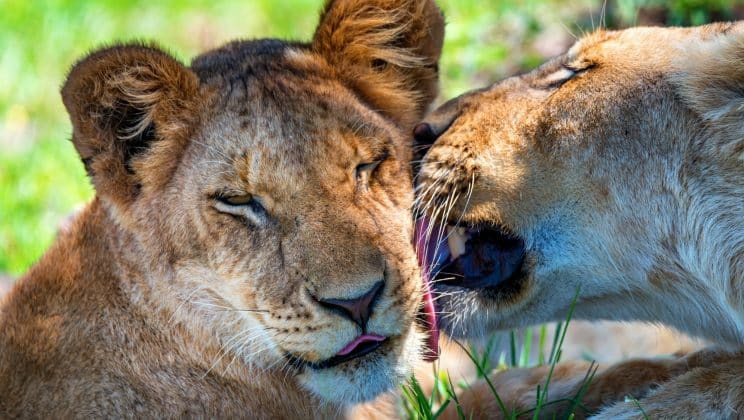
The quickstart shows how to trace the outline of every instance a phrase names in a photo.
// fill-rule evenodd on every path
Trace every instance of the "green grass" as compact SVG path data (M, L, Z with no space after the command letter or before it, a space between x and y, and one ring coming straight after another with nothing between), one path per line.
M503 418L511 420L528 417L535 419L541 418L540 414L547 411L550 416L554 417L550 410L553 405L560 403L568 404L568 418L573 418L577 410L581 410L583 415L591 413L581 402L597 371L597 366L592 362L576 393L569 398L550 398L549 393L550 385L555 367L560 360L567 331L573 316L575 305L579 295L579 290L577 290L564 322L557 324L548 360L549 370L544 383L537 386L535 406L518 412L510 410L499 394L495 386L490 379L490 375L499 370L515 367L523 367L542 366L544 359L540 358L537 365L530 364L529 357L531 344L527 337L532 337L532 333L528 328L521 349L517 350L515 331L510 331L510 348L507 356L511 363L508 367L503 365L494 370L490 364L493 359L492 350L497 347L492 336L487 342L483 350L479 352L476 348L456 342L462 349L476 368L476 378L485 382L499 407ZM445 371L437 370L435 365L433 374L434 382L432 394L428 396L414 376L402 387L402 400L404 412L407 418L432 420L437 418L447 406L454 404L460 419L465 419L467 415L457 399L458 390L469 387L465 383L455 386ZM543 354L545 342L542 338L540 342L539 354ZM541 338L545 335L545 326L541 330Z

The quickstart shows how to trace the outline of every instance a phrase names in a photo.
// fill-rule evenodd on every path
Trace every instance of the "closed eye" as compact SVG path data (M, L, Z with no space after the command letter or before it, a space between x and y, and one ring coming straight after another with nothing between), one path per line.
M251 194L238 194L218 193L214 198L215 202L214 207L220 212L239 217L256 224L265 223L268 219L268 213L258 197Z
M549 88L552 87L558 87L575 76L577 72L567 67L562 67L557 70L549 74L541 80L541 84L542 84Z
M540 79L539 84L546 89L553 89L561 86L568 81L574 78L578 75L592 68L592 65L584 65L580 67L563 64L556 70L548 74Z
M384 151L380 156L369 162L360 163L355 169L355 173L357 185L358 188L364 190L368 188L371 177L373 176L379 166L388 156L388 152Z

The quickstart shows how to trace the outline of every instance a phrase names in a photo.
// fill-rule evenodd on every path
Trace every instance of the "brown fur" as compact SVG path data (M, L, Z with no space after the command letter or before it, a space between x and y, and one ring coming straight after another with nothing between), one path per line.
M602 408L614 400L590 395L608 390L637 389L641 405L650 417L679 418L683 417L732 418L743 413L741 352L744 341L744 156L744 66L744 24L728 23L692 28L636 28L617 32L599 31L580 40L570 51L529 73L456 98L426 118L440 136L427 153L420 175L421 202L452 210L443 217L449 220L500 225L525 239L527 254L522 271L509 294L442 287L451 294L440 299L446 330L460 336L560 319L564 317L578 288L575 317L584 319L637 320L663 323L726 348L716 363L693 369L670 370L668 362L631 362L599 375L587 399ZM598 417L623 418L641 415L635 403L619 402ZM572 378L569 368L564 385L584 375L580 368ZM639 372L637 363L649 364ZM485 385L479 389L489 399Z
M269 40L235 42L198 56L188 68L155 46L121 45L97 51L75 65L61 93L73 125L73 142L98 193L41 260L3 297L0 313L0 417L245 417L256 418L337 417L353 402L368 400L398 384L418 357L422 334L413 323L420 301L420 277L412 244L409 131L435 95L443 28L442 16L433 1L385 0L375 1L337 0L328 3L313 41L309 45ZM305 364L328 359L359 334L360 328L348 319L322 307L316 300L357 298L381 280L385 282L368 324L368 331L390 337L377 351L329 369L314 369ZM381 161L375 169L357 173L357 165ZM225 197L249 197L242 205L226 204Z
M674 356L651 359L632 359L608 366L593 366L588 362L571 361L557 364L553 372L549 386L549 401L575 397L592 371L595 375L579 405L573 408L574 418L580 419L592 416L604 418L643 418L644 412L652 418L680 418L681 409L685 410L685 418L721 418L732 417L731 409L738 407L741 400L743 385L734 372L741 367L741 353L732 354L726 351L708 349L682 357ZM549 365L533 368L518 368L505 370L492 374L491 380L508 410L516 413L525 412L520 418L533 418L534 411L528 411L535 406L537 388L544 390ZM503 413L491 390L485 384L477 383L472 387L462 391L458 398L461 405L476 418L504 418ZM565 418L569 416L570 401L563 401L541 409L542 418ZM717 407L706 406L699 403L728 390L733 391L726 395L719 395ZM692 395L683 392L694 392L694 380L705 380L704 393ZM447 410L443 418L458 418L453 406ZM674 379L674 387L661 386ZM597 410L608 406L614 406L597 414ZM718 369L724 367L733 371Z

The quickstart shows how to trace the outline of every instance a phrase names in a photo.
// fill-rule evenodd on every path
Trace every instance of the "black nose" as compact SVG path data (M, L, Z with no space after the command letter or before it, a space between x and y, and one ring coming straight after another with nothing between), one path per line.
M383 289L384 281L379 281L370 289L359 297L350 299L336 299L332 298L326 299L317 299L320 305L330 310L350 319L360 326L365 333L367 324L372 313L374 304L381 293Z
M437 139L442 133L435 126L428 122L422 122L415 126L413 133L414 140L413 157L413 165L412 167L415 175L420 169L420 163L423 159L425 155Z
M413 132L415 144L421 146L430 145L434 143L438 137L432 126L428 123L422 122L415 127Z

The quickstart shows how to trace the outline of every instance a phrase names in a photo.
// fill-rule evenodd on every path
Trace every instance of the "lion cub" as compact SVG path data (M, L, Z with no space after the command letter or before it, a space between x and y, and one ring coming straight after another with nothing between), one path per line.
M424 294L412 241L409 132L435 96L443 31L442 15L432 0L331 0L325 8L312 42L305 44L274 40L236 41L197 57L188 68L157 47L139 44L119 45L92 53L74 66L61 92L73 126L72 140L96 190L96 197L34 267L4 299L0 308L0 417L138 417L147 416L305 418L338 416L348 404L369 400L397 385L421 356L421 342L430 343L437 333L414 323Z

